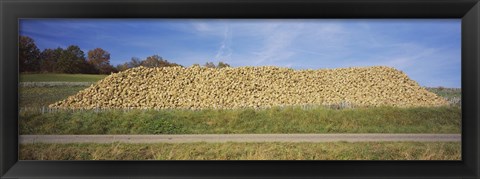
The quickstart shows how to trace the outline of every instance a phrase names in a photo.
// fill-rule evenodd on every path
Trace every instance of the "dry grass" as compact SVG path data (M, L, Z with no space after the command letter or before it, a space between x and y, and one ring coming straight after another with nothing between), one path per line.
M101 144L26 144L20 146L20 160L461 160L461 142L359 142L355 143L339 142L316 143L231 143L185 143L173 144L169 143L149 144L127 144L123 143Z

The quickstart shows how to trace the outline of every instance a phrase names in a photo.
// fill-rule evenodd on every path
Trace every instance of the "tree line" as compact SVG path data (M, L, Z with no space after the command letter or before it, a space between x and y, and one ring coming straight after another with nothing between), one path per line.
M32 72L55 73L75 73L98 74L109 74L117 71L110 63L110 53L100 48L96 48L87 52L87 58L81 48L75 45L71 45L64 49L59 47L54 49L45 49L40 51L32 38L25 36L20 36L19 41L19 68L20 72Z
M68 73L73 74L77 73L92 74L108 74L113 73L131 68L142 66L147 67L159 67L182 66L176 63L170 62L157 55L150 56L143 60L133 57L130 61L114 66L110 64L110 53L101 48L96 48L87 52L87 56L85 58L85 54L77 45L71 45L64 49L59 47L55 49L45 49L41 52L36 45L33 39L27 36L20 36L19 43L19 60L20 72L39 73ZM202 66L209 68L220 68L229 67L230 65L226 63L220 62L216 65L212 62L207 62ZM201 66L198 64L193 64L196 66Z

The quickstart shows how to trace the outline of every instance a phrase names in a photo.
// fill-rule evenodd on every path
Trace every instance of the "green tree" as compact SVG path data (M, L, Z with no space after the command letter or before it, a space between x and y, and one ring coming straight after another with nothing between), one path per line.
M221 68L230 67L230 65L226 63L220 61L217 66L217 68Z
M204 66L204 67L209 68L216 68L215 64L212 62L206 62Z
M140 59L136 57L132 57L130 61L122 64L117 65L116 68L118 71L122 71L126 70L130 68L133 68L141 66L148 67L164 67L179 66L183 66L178 64L170 62L157 55L147 57L145 60L140 60Z
M146 58L146 59L141 62L141 65L145 67L159 67L166 64L163 62L163 58L157 55L152 55L154 56L150 56Z
M40 51L32 38L25 36L20 36L19 41L19 68L20 72L35 72L39 70L40 68Z
M40 57L40 71L43 72L58 73L59 71L57 63L61 56L63 52L63 49L59 47L60 48L54 49L45 49L41 52Z
M57 63L58 69L59 72L64 73L81 73L85 71L84 69L86 65L85 55L83 51L77 46L73 45L71 45L64 50L60 56Z
M161 57L157 55L147 57L143 62L142 60L141 64L142 66L147 67L166 67L177 66L181 66L181 65L174 63L169 62Z
M94 74L99 74L99 70L97 69L96 68L93 64L91 64L86 61L83 64L82 62L81 70L82 68L81 73Z
M137 67L141 66L142 61L138 58L136 57L132 57L129 62L126 62L122 64L118 64L116 67L116 70L119 71L123 71L128 69Z
M124 63L122 64L118 64L116 67L117 70L119 71L123 71L128 69L129 67L128 68L128 63Z

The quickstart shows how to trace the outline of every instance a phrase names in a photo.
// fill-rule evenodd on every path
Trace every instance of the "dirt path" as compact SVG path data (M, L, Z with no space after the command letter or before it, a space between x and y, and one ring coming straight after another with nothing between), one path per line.
M115 142L134 143L177 143L200 142L336 142L340 141L353 142L365 142L370 141L374 142L387 141L405 141L428 142L446 142L448 141L461 142L461 134L199 134L193 134L191 135L20 135L19 141L21 144L34 143L111 143Z

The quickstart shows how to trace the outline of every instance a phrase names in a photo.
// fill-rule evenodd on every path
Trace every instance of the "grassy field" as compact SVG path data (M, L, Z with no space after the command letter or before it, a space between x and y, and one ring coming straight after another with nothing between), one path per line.
M48 73L44 74L20 74L20 82L53 82L57 81L62 82L95 82L100 80L107 76L108 75L87 74L53 74Z
M426 88L427 90L436 94L444 98L451 104L457 106L461 106L461 89L459 88L447 88L439 87L437 88Z
M64 99L71 95L75 94L86 87L82 86L59 86L57 87L19 87L19 106L22 110L22 108L30 108L37 109L48 106L48 105L53 103Z
M187 143L133 144L118 143L106 144L26 144L20 145L20 160L461 160L461 142L360 142L356 143L338 142L329 142L327 143Z
M447 98L451 98L455 97L460 98L461 96L461 89L459 88L448 88L438 87L436 88L426 88L427 90L436 94L442 97Z
M203 110L199 111L183 110L132 110L128 111L118 110L110 110L98 112L93 110L83 111L62 111L45 113L25 111L20 113L20 134L27 134L224 134L257 133L460 133L461 125L461 112L460 108L452 106L450 107L422 108L398 108L388 107L345 109L340 110L321 107L305 109L300 107L271 108L260 110L247 109L225 110Z

